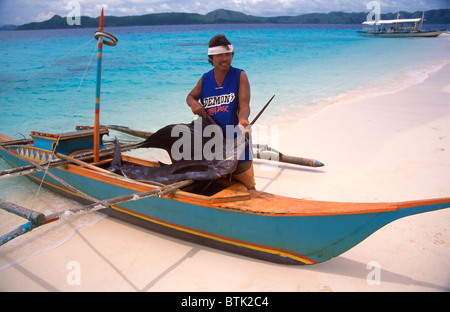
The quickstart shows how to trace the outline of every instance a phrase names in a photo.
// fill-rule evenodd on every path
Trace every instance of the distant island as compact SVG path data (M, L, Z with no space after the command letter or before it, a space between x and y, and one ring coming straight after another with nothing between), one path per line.
M260 23L279 24L360 24L367 19L367 12L353 13L336 12L324 13L312 13L294 16L261 17L249 15L239 12L223 9L219 9L203 15L194 13L156 13L137 16L126 16L122 17L110 16L105 17L105 27L136 26L163 25L211 24L256 24ZM81 25L68 25L66 18L55 14L51 19L41 22L32 22L14 28L18 30L54 29L73 28L94 28L98 26L98 18L93 18L85 16L81 16ZM425 11L426 22L429 24L450 24L450 9L440 9ZM422 17L422 11L418 11L413 13L404 12L400 12L401 18L415 18ZM397 13L389 13L380 15L382 19L397 19ZM8 29L12 29L10 25Z

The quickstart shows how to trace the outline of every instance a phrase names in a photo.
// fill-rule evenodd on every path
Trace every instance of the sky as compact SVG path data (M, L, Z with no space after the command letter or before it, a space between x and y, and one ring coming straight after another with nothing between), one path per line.
M242 12L249 15L264 16L296 15L308 13L326 13L334 11L355 12L370 12L374 10L374 6L367 7L368 3L375 2L379 3L381 13L385 13L401 11L415 12L415 11L450 8L450 0L381 0L377 1L365 0L221 0L217 1L213 0L0 0L0 25L8 24L19 25L31 22L47 20L56 14L63 16L77 16L79 11L82 16L95 17L99 15L102 5L105 10L105 15L123 16L167 12L184 12L205 14L214 10L222 8Z

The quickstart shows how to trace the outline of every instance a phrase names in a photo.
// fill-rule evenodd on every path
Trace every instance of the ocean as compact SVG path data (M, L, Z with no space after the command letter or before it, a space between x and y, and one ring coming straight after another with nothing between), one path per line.
M283 125L298 122L312 110L350 98L394 92L423 81L429 74L438 70L450 61L450 35L444 34L437 38L367 38L357 35L360 25L311 25L248 24L242 25L207 25L151 26L110 28L104 30L118 37L119 43L114 47L104 46L103 53L101 96L101 123L126 126L137 130L154 131L168 124L191 122L194 117L184 100L201 76L212 68L207 59L208 40L217 33L224 33L236 49L232 66L244 69L249 77L252 94L252 119L274 93L276 98L257 122L263 126L283 121ZM0 31L0 133L15 138L28 137L31 131L58 133L72 130L78 125L93 125L96 72L96 43L93 37L95 29L72 29L66 30ZM31 255L61 244L75 233L77 228L98 222L104 215L93 213L78 220L52 226L51 231L38 229L0 248L0 270ZM44 190L22 177L0 182L0 198L47 213L70 208L76 204ZM20 224L19 220L0 210L0 235ZM42 243L32 248L26 243L30 241ZM0 159L0 170L9 166ZM428 28L443 28L438 25L428 25Z

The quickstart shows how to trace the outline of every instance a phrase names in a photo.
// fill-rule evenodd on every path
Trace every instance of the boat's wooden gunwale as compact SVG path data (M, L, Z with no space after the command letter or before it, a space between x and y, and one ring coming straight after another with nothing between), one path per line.
M355 214L368 213L391 212L400 209L443 202L447 199L428 200L421 203L421 201L413 201L401 203L387 203L331 202L297 199L254 190L249 191L241 184L237 182L229 183L228 187L212 196L205 196L187 192L180 190L165 197L176 201L218 209L250 214L276 216L317 216ZM158 188L159 186L133 180L113 173L96 171L73 164L67 164L56 169L65 170L73 174L121 187L132 191L143 192ZM158 166L157 163L130 155L123 155L123 160L141 165L154 166ZM102 164L108 163L111 159L102 160Z
M311 216L332 215L385 212L393 211L398 209L398 205L390 203L346 203L315 201L298 199L256 191L244 191L239 183L235 183L228 188L210 197L181 191L175 193L167 196L167 198L191 204L204 206L212 208L252 214L278 216ZM73 173L97 180L129 189L133 191L147 191L157 187L119 176L108 175L75 165L70 164L64 169Z
M218 209L223 209L256 214L279 216L311 216L326 215L383 212L393 211L398 209L397 205L390 203L343 203L305 200L276 195L260 191L248 191L241 183L233 183L226 189L210 197L179 191L170 198L175 200L207 206ZM123 155L123 160L141 165L156 166L154 162L146 160L133 156Z
M18 141L18 140L11 138L2 134L0 134L0 143L7 142L13 142Z
M231 185L230 187L210 197L181 191L165 196L170 199L192 204L210 207L215 203L235 201L245 201L250 199L250 195L248 191L243 191L244 185L235 186ZM91 179L100 181L134 191L143 192L158 188L159 186L137 181L113 174L106 174L101 172L97 172L87 168L83 168L77 165L69 164L61 170L66 170L74 174L80 175Z
M379 37L398 38L402 38L407 37L418 38L437 37L446 31L419 32L399 32L395 33L395 32L391 33L385 32L373 32L361 31L359 32L362 36L371 37Z

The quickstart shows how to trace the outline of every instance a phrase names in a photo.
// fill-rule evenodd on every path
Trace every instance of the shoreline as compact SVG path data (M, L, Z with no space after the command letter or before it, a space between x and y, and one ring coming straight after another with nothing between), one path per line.
M309 266L283 266L247 258L175 239L139 228L110 218L103 219L94 225L75 229L74 236L58 247L44 251L8 268L0 271L0 291L272 291L450 291L450 234L447 229L450 219L449 209L439 211L408 217L389 224L346 253L325 263ZM289 126L280 123L280 151L286 154L318 159L326 164L323 168L301 168L288 165L272 166L261 160L254 166L257 189L290 197L339 201L397 201L450 196L449 180L450 174L450 66L448 64L422 82L392 94L343 101L323 108ZM368 283L368 263L378 263L381 268L380 286ZM82 271L79 285L68 280L74 263L78 263Z
M410 85L395 92L390 92L376 95L344 96L310 109L308 114L293 124L287 123L280 129L279 150L285 154L316 159L325 163L324 168L298 169L282 177L292 181L283 183L289 185L300 173L305 181L307 199L342 201L396 201L425 198L426 196L437 197L450 196L450 188L444 182L446 173L450 176L449 162L450 156L450 145L448 137L450 133L450 107L448 103L450 98L450 63L447 62L437 70L427 72L427 76L422 82ZM384 196L364 196L346 193L341 181L335 185L342 192L325 192L325 199L323 188L313 184L322 172L327 174L326 184L331 186L330 178L336 179L346 176L351 179L359 179L358 183L345 183L347 190L355 189L365 176L383 186L381 171L387 174L387 178L395 178L392 172L402 172L402 167L414 162L434 161L444 167L427 174L425 169L417 168L417 176L421 173L427 176L437 175L440 179L442 191L426 191L411 192L413 198L405 198L408 194L401 195L399 185L393 191L383 190ZM283 186L273 189L263 185L263 190L286 193L295 198L293 192L283 190ZM396 157L383 155L384 150L388 153L387 149L394 149ZM268 172L274 171L274 176L281 174L270 166L265 166ZM410 148L411 152L401 151L402 140L405 148ZM265 180L271 174L263 174ZM287 166L280 165L281 171ZM427 145L426 140L434 140ZM379 160L385 156L385 161ZM431 87L437 90L430 91Z
M274 124L275 125L281 124L286 125L285 119L287 118L289 122L289 126L294 123L298 123L302 120L318 113L330 106L358 100L363 101L374 97L391 95L402 91L406 89L425 82L431 75L440 71L446 66L450 64L450 60L439 60L418 66L405 68L400 71L390 73L383 77L379 77L372 83L368 85L364 85L353 88L333 96L319 99L299 106L286 113L277 111L274 117L267 117L271 108L259 122L265 126ZM257 114L256 110L251 113Z

